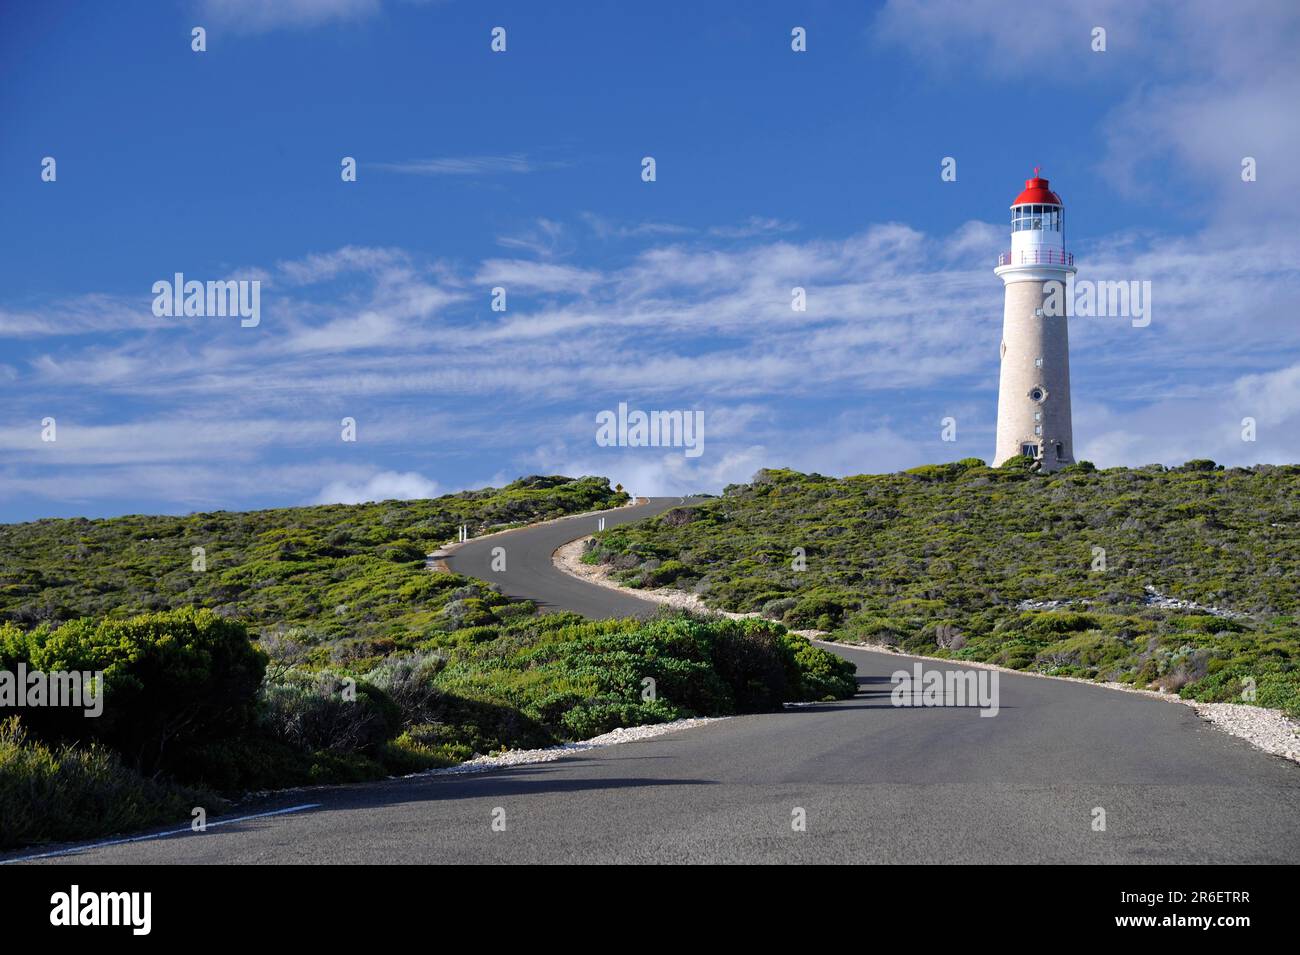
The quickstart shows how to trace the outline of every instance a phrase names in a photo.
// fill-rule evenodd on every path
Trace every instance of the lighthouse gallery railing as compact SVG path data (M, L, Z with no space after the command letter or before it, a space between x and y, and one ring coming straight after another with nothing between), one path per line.
M1051 249L1023 250L1017 253L1009 251L1000 253L998 257L998 265L1060 265L1073 266L1073 254Z

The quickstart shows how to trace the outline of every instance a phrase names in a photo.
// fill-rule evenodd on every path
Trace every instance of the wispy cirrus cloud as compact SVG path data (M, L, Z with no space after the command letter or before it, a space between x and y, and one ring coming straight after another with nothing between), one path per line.
M724 226L717 226L710 228L709 235L721 238L749 238L795 231L799 228L797 224L771 217L755 216L750 216L746 221L738 225Z
M313 253L300 258L277 263L277 271L289 282L300 285L307 285L329 280L341 274L364 273L377 273L410 267L410 256L402 250L387 248L359 247L350 245L327 253Z
M277 263L258 329L207 319L174 320L168 328L109 328L90 338L29 338L7 354L0 389L10 423L0 434L0 494L97 493L110 500L133 482L168 507L262 486L277 501L356 500L428 491L409 475L447 486L439 468L458 461L455 485L467 487L466 465L484 475L535 470L603 473L641 491L715 490L761 466L787 465L835 473L886 470L939 459L989 455L995 408L1002 287L990 271L1006 227L973 221L938 236L898 223L878 223L846 237L795 240L787 234L721 240L704 227L688 237L658 237L612 261L592 255L601 239L552 221L547 232L572 243L565 263L529 252L449 266L409 250L347 246ZM1146 329L1115 318L1070 321L1080 452L1103 465L1210 455L1231 464L1300 459L1300 337L1286 304L1300 298L1300 239L1284 230L1241 231L1221 226L1175 239L1136 233L1105 236L1078 250L1081 277L1144 277L1153 282L1153 321ZM706 454L691 461L670 450L605 449L594 446L594 414L623 400L643 408L698 409L706 412ZM59 447L40 444L39 423L47 414L60 420ZM1260 440L1249 445L1233 435L1247 414L1259 419ZM960 442L940 443L940 419L958 418ZM338 425L345 415L357 421L357 444L341 444ZM508 288L508 311L488 309L491 287ZM807 289L807 312L791 310L793 286Z
M332 22L358 20L375 14L382 7L381 0L277 0L273 3L262 0L202 0L199 8L203 16L213 22L238 32L255 33L277 29L314 27Z
M590 212L583 212L578 216L598 237L619 239L682 236L693 234L696 230L687 226L665 222L649 221L634 223L626 223L618 222L607 217Z
M68 336L167 327L170 321L153 316L151 308L152 294L145 287L138 297L95 293L67 298L53 304L44 303L39 307L0 307L0 338L41 338L53 336Z
M659 221L621 222L590 212L582 212L578 217L600 238L629 239L645 239L686 237L700 234L702 230L679 224ZM703 230L703 234L715 238L746 239L795 231L800 227L796 223L769 216L752 215L740 223L713 226Z
M564 164L553 161L539 161L522 154L490 156L449 157L366 163L368 167L394 173L427 176L482 176L529 173L544 169L559 168Z
M511 234L498 236L497 243L502 247L528 253L541 258L554 258L572 249L566 228L561 222L543 217L535 220L527 226Z
M377 15L385 6L384 0L200 0L198 8L202 16L209 21L237 33L255 34L284 29L310 29L338 23L355 23ZM407 5L441 2L439 0L400 0Z

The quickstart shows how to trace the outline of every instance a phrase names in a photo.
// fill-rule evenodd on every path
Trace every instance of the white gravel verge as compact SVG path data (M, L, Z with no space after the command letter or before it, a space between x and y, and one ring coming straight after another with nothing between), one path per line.
M1057 676L1007 668L985 663L957 660L908 652L900 655L965 667L1000 670L1004 672L1050 679L1063 680L1125 692L1142 694L1168 702L1180 703L1191 707L1197 715L1219 730L1242 739L1266 753L1300 763L1300 724L1279 710L1235 703L1207 703L1184 699L1175 694L1137 688L1126 684ZM761 614L718 611L708 607L699 596L670 588L644 589L627 588L610 579L607 566L583 564L580 559L588 536L562 546L553 554L553 563L558 569L596 585L618 590L670 606L732 618L757 617ZM819 639L828 634L817 630L793 631L829 646L853 646L884 653L898 653L892 647L828 642Z
M721 721L729 717L683 719L665 723L621 728L584 741L563 744L553 747L528 750L510 750L498 754L478 756L452 767L433 769L410 775L416 777L472 773L522 765L551 762L567 756L593 749L662 736L676 731Z
M628 588L611 579L607 566L582 563L581 558L586 541L593 535L589 535L561 546L552 555L553 564L561 571L580 578L589 583L673 607L731 619L762 618L758 612L741 613L721 611L707 606L699 596L671 588L639 589ZM810 638L826 636L825 632L817 630L797 630L791 632Z
M1217 728L1247 741L1265 752L1300 763L1300 723L1290 719L1280 711L1255 706L1227 703L1204 703L1171 697L1193 707L1197 714Z

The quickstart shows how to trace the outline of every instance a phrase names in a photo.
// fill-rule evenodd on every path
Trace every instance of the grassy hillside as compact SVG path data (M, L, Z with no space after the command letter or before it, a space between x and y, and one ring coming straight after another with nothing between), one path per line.
M435 499L197 514L182 517L132 516L100 520L58 519L0 526L0 618L27 627L85 617L119 619L141 613L187 607L210 608L220 616L244 621L255 637L289 634L294 641L318 648L317 658L371 660L465 625L495 622L505 601L478 582L426 572L425 555L456 536L458 526L466 523L475 536L494 530L627 503L627 494L610 489L607 479L532 476L500 488L467 491ZM194 570L194 547L204 548L205 571Z
M1202 700L1239 701L1253 678L1259 703L1300 715L1300 466L1223 469L1203 460L1180 467L1094 471L1087 465L1048 476L969 460L902 473L837 479L782 470L760 471L752 484L728 487L722 497L691 510L673 510L655 520L598 534L584 559L608 563L631 586L672 586L700 595L712 608L758 612L794 627L830 630L836 639L892 645L912 652L992 662L1020 669L1160 686ZM1194 602L1221 613L1170 605L1178 600ZM796 547L806 553L806 570L794 569Z
M603 479L527 478L509 486L426 501L96 521L47 521L0 527L0 629L0 670L104 671L104 715L91 719L70 708L0 708L0 847L91 836L188 817L190 806L220 809L224 796L257 789L366 779L453 764L478 753L587 738L620 726L777 709L785 702L842 698L855 692L852 666L771 624L669 616L649 621L586 621L573 614L536 615L532 604L510 601L481 581L426 569L424 555L466 522L476 533L623 502ZM205 547L207 570L193 570L191 547Z

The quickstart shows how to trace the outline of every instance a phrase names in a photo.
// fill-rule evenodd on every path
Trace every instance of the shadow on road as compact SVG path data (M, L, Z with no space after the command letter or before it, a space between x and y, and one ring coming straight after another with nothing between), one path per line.
M692 778L639 778L623 777L596 779L558 778L550 772L561 765L561 761L470 773L407 777L380 781L295 791L288 799L284 793L241 806L229 815L236 817L312 801L320 804L293 814L292 819L359 810L373 810L405 803L442 803L454 800L571 793L582 791L717 785L715 780ZM176 824L155 830L159 833L175 833L159 837L159 841L183 840L201 836L205 839L242 835L279 825L289 816L252 819L209 828L205 833L175 832ZM77 849L74 843L38 845L0 855L0 859L19 857L37 853ZM81 852L69 851L58 858L75 863ZM87 850L113 836L84 845ZM137 838L142 842L153 841L146 835ZM220 823L220 817L212 817L208 823Z

